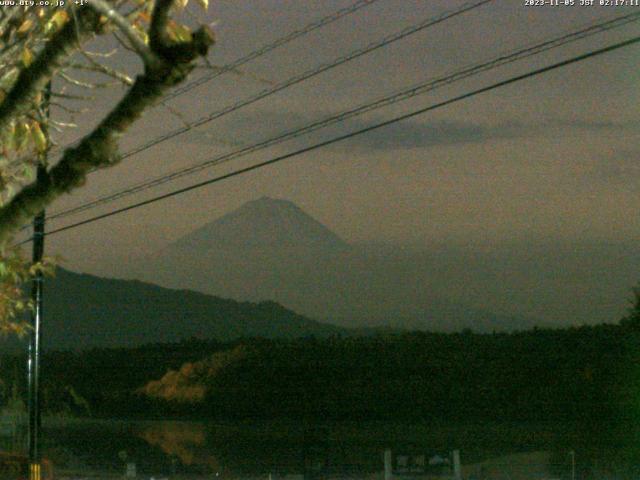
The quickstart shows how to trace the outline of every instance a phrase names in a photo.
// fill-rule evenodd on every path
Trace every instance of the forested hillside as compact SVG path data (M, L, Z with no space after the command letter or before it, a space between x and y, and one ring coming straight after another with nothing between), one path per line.
M173 290L142 282L103 278L86 274L81 274L58 268L55 278L46 281L46 320L43 325L43 349L48 350L135 347L156 342L170 343L194 337L227 341L245 337L292 338L311 335L324 336L344 332L343 328L319 322L296 313L273 301L242 302L186 290ZM0 338L0 351L26 349L26 342L19 346L17 341Z
M220 417L276 417L354 419L409 419L465 421L502 421L608 422L626 415L634 406L640 335L633 327L601 326L556 331L538 330L515 334L478 335L470 333L448 335L417 333L366 338L333 338L326 340L306 339L294 341L253 341L193 363L187 363L137 391L163 413Z
M76 395L87 400L93 416L163 416L233 418L409 419L460 421L547 421L590 425L622 421L637 412L640 372L640 329L635 321L621 324L554 330L534 330L511 334L475 334L470 332L454 334L412 333L351 337L309 338L294 340L249 339L226 343L193 340L174 344L159 344L133 349L97 349L76 353L50 353L43 358L45 407L57 411L71 387ZM22 380L19 357L3 358L2 378L7 396L11 385Z

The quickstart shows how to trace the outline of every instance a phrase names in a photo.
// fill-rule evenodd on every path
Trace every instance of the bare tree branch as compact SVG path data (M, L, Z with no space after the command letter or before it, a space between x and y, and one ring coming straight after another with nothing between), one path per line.
M109 58L111 57L119 51L116 49L114 49L108 52L94 52L86 50L82 50L83 55L86 55L90 57Z
M117 33L119 32L114 32L114 37L118 42L124 49L133 53L136 53L135 49L123 38Z
M69 114L70 115L76 115L85 113L89 110L87 109L73 109L61 103L52 101L53 102L50 102L51 107L55 107Z
M211 32L204 28L197 30L189 42L170 43L165 31L172 0L157 0L151 21L150 32L150 47L157 59L151 63L145 63L145 71L135 79L134 83L121 100L90 134L84 137L77 146L67 149L59 162L44 175L15 195L7 205L0 210L0 245L4 244L13 233L59 196L83 185L90 171L111 166L119 161L118 142L123 133L142 115L145 110L161 99L165 92L185 79L199 57L205 56L213 42ZM51 52L56 54L54 62L58 66L64 53L69 51L69 43L75 36L72 26L66 24L67 35L74 37L58 41L58 47ZM38 77L49 75L54 67L47 64L39 67L43 70ZM31 88L40 85L31 81ZM27 89L23 95L27 96L31 90Z
M167 27L169 19L169 12L173 2L173 0L157 0L154 6L149 33L149 44L152 50L157 54L162 52L163 48L169 44L167 37Z
M100 30L99 16L95 11L88 8L82 8L77 17L78 21L71 19L49 41L30 66L23 69L20 73L18 78L4 100L0 105L0 129L5 128L10 120L25 112L34 96L43 90L53 75L62 65L62 61L77 48L76 30L85 36Z
M143 60L145 64L152 64L157 61L157 59L150 48L145 43L138 33L133 29L130 22L125 18L114 8L110 4L103 0L91 0L91 6L114 23L126 37L136 52Z
M76 123L64 122L59 121L55 120L50 120L50 124L53 125L63 128L77 128L78 126Z
M71 68L84 70L88 70L104 74L117 80L126 85L131 86L133 83L133 79L125 73L109 67L94 60L91 56L87 55L87 52L81 51L81 52L89 62L91 66L73 63L68 66Z
M68 83L72 85L92 90L92 89L105 88L111 87L120 83L115 81L107 82L85 82L74 78L67 74L63 72L59 72L58 76Z
M62 91L58 92L52 92L51 95L53 97L62 98L70 100L85 101L91 101L95 100L95 96L88 96L69 94L63 92L65 91Z

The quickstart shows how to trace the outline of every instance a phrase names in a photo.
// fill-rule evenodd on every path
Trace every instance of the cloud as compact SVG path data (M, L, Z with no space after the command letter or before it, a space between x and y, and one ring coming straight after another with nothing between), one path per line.
M543 122L527 123L516 121L503 122L498 124L484 124L472 122L450 121L421 122L417 121L408 121L400 122L362 136L351 141L357 145L374 150L387 150L425 148L485 143L489 141L522 138L529 138L554 135L561 131L565 135L570 135L580 130L609 130L625 128L631 128L628 124L624 126L609 122L592 122L581 120L552 119ZM366 127L366 124L359 124L353 130Z
M406 120L354 137L348 141L350 148L359 148L369 151L387 151L473 144L477 144L495 140L538 137L542 136L555 135L559 132L568 135L581 130L591 130L595 131L628 129L637 127L637 123L618 124L613 122L589 121L578 119L549 119L534 123L527 123L516 120L494 124L452 120L442 121L432 121ZM287 112L265 111L252 114L240 113L216 126L215 135L206 126L189 132L183 137L182 141L201 144L221 144L234 147L247 146L305 126L324 118L330 117L330 114L306 114ZM334 124L296 139L295 146L306 146L330 138L363 129L381 122L384 118L367 121L357 118Z
M370 150L388 150L432 147L442 145L451 145L483 142L498 135L503 136L513 129L494 129L479 124L460 122L425 122L421 123L408 121L391 125L365 135L355 137L349 141L350 145ZM270 112L254 116L238 115L231 121L227 121L223 128L217 128L215 134L204 128L191 131L182 136L181 141L192 143L231 146L250 145L305 126L325 116L317 115L312 118L297 114L285 114ZM338 123L300 137L294 142L300 147L349 132L356 131L377 123L377 119L368 123L359 120L350 120L343 123Z
M471 143L481 143L496 135L491 129L478 124L459 122L400 122L362 136L352 141L359 145L374 150L386 150L428 148L437 146L460 145ZM361 125L357 128L362 128L367 125Z

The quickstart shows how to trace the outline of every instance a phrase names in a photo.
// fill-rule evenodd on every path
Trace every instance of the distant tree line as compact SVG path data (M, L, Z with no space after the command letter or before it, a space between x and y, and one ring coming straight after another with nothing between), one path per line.
M517 333L476 334L469 332L450 334L416 332L355 337L306 338L295 340L244 339L228 343L194 340L171 344L159 344L130 349L96 349L79 352L56 352L45 355L43 388L45 407L53 411L61 408L60 402L72 394L87 401L93 416L181 416L251 418L269 417L355 419L407 419L467 421L488 420L570 422L574 423L619 422L638 411L640 363L640 320L635 312L617 325L578 326L566 329L538 329ZM23 389L22 358L5 356L0 379L6 393L14 384ZM171 378L164 387L176 391L199 386L204 394L190 402L184 394L179 401L162 395L143 394L140 389L152 381L161 386ZM239 345L246 347L244 354L225 360L224 365L215 367L215 353L231 351Z
M551 441L561 431L567 447L596 451L614 451L631 462L640 458L640 292L636 292L635 301L627 316L618 323L555 329L537 329L513 333L476 334L470 331L451 334L418 332L278 340L253 338L226 343L193 339L171 344L154 344L131 349L96 349L78 352L54 352L44 355L43 392L45 407L49 412L108 417L258 420L288 419L307 424L330 421L370 421L468 425L510 424L535 425L536 435L512 437L510 441L524 448ZM0 377L0 406L7 406L9 391L24 391L23 357L3 356Z

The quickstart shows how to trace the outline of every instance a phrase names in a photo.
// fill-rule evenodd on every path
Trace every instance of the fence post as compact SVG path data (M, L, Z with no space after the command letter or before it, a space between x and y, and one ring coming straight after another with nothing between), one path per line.
M461 480L462 477L461 472L461 468L460 451L458 450L454 450L453 453L453 464L454 476L455 480Z
M393 476L392 471L392 453L390 449L386 449L384 453L384 480L392 480Z

